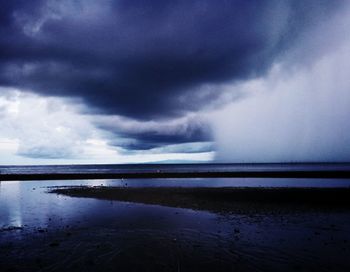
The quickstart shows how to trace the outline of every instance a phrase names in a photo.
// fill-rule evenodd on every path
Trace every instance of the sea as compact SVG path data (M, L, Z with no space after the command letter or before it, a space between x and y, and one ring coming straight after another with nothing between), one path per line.
M350 163L193 163L188 163L186 164L101 164L79 165L18 165L0 166L0 170L2 174L31 174L80 173L137 173L154 172L158 170L164 172L224 172L247 171L319 171L328 170L337 171L350 170Z

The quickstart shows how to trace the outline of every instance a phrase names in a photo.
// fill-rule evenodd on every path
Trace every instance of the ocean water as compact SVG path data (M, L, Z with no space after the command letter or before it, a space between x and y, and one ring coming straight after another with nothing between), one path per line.
M80 173L143 173L160 171L165 172L221 172L250 171L318 171L333 170L341 171L345 170L350 171L350 163L297 163L285 164L277 163L233 164L224 164L205 163L201 164L132 164L104 165L100 164L96 165L49 165L27 166L0 166L0 173L5 174L31 174Z

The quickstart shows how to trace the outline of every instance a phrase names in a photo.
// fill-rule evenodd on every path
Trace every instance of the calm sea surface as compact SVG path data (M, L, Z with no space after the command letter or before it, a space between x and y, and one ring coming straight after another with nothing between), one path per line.
M335 170L350 170L350 163L323 164L317 163L299 164L281 164L277 163L271 164L214 164L207 163L203 164L136 164L114 165L56 165L34 166L0 166L0 172L4 174L39 174L70 173L141 173L158 171L167 172L218 172L251 171L312 171Z

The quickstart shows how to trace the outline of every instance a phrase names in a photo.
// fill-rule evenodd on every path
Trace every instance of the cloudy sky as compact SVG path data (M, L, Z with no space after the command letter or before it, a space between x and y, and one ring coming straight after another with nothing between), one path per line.
M0 164L106 163L203 161L240 162L350 161L350 2L345 0L255 0L192 0L134 0L31 0L0 1Z

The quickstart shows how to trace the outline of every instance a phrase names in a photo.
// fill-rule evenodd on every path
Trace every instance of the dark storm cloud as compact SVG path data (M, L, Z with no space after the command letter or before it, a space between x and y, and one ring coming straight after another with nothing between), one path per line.
M129 150L147 150L163 146L176 144L180 144L193 142L212 141L211 135L204 128L199 127L194 129L188 134L167 134L150 132L137 134L138 133L133 133L129 134L124 132L118 134L118 137L121 137L123 139L114 142L115 145L123 148ZM183 150L184 154L188 151ZM193 153L193 150L190 150L190 153Z
M198 101L179 99L184 96L190 98L193 92L200 92L200 85L208 83L218 83L257 76L266 70L278 54L297 38L297 34L314 21L322 20L337 3L333 1L165 1L105 1L2 1L1 5L0 84L28 89L46 95L71 96L80 97L96 111L142 119L180 115L188 111L196 110L211 102L206 100ZM214 90L209 99L214 100L220 93Z
M171 0L134 1L122 0L82 1L78 0L48 1L1 0L0 19L0 85L20 88L44 95L81 98L89 112L122 116L143 121L180 117L209 105L220 97L220 88L213 87L209 91L205 86L237 81L263 75L274 61L297 42L300 32L327 18L335 8L339 8L342 1L299 1L221 0ZM120 130L110 130L123 138L133 140L124 146L129 149L150 149L165 144L206 141L212 138L206 126L188 125L192 127L192 133L187 133L143 131L138 133Z
M129 120L122 118L114 117L110 118L106 117L105 119L100 119L94 124L98 127L110 132L110 144L120 147L130 151L134 150L148 150L163 147L169 145L179 145L182 153L187 153L204 152L203 146L199 145L197 147L193 148L186 145L181 147L182 144L197 142L198 143L204 143L212 140L212 132L210 126L203 120L197 117L185 118L170 121L160 122L141 122ZM210 145L205 144L207 150Z

